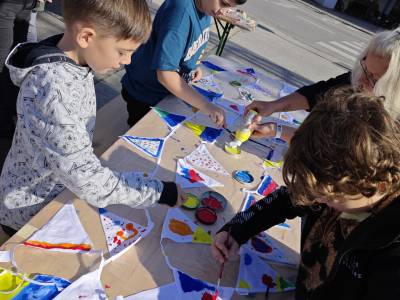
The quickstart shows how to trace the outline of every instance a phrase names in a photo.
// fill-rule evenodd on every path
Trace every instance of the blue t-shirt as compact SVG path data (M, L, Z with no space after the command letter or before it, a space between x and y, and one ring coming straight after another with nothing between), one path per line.
M158 82L156 70L171 71L176 71L186 80L190 78L191 72L197 68L195 67L199 64L209 38L209 29L211 21L211 17L197 10L195 4L195 0L166 0L159 9L154 20L152 33L147 43L143 45L133 54L131 64L125 67L126 73L122 79L122 85L132 98L150 105L155 105L165 97L171 93Z

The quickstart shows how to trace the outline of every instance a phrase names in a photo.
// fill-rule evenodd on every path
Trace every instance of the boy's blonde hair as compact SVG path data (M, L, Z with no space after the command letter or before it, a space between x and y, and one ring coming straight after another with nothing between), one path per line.
M151 18L149 9L146 0L64 0L62 5L63 11L63 16L67 27L76 22L87 22L96 28L100 36L111 36L115 37L119 40L126 40L130 39L142 43L146 42L151 32Z
M375 95L385 97L385 106L394 119L400 118L400 28L393 31L384 31L375 35L371 40L368 45L360 55L352 70L352 82L353 88L357 89L361 78L364 74L360 62L369 53L371 53L384 58L388 58L390 61L388 68L384 75L379 79L375 85L374 90Z
M354 195L361 194L367 197L374 195L379 189L380 183L386 183L387 192L391 193L399 189L400 181L400 132L398 124L385 109L383 103L383 98L363 93L355 93L350 89L342 89L329 92L321 102L317 104L310 114L292 138L290 147L286 155L283 170L284 180L292 194L295 204L307 206L313 204L316 198L324 198L329 201L342 195Z

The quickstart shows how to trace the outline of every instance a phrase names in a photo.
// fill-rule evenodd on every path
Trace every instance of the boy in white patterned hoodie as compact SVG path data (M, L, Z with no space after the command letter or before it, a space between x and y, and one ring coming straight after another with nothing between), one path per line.
M17 104L18 121L12 147L5 162L0 179L0 223L7 232L21 228L27 221L66 187L93 206L103 207L113 204L121 204L141 208L161 203L173 206L181 204L184 197L175 183L148 179L134 172L115 172L103 166L93 152L92 141L96 115L96 101L92 71L103 73L129 63L133 52L148 38L151 27L151 17L145 0L70 0L62 2L66 27L64 34L51 37L39 43L30 43L18 45L11 53L6 61L12 80L20 89Z

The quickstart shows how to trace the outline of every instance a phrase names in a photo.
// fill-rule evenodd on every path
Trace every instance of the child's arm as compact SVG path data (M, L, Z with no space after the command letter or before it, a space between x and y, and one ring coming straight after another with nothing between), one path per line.
M177 200L178 193L176 184L172 182L162 182L158 180L149 179L133 172L117 172L101 165L99 160L93 152L91 136L86 126L95 120L94 112L89 111L94 106L87 102L96 100L94 96L86 96L89 100L82 103L85 94L93 88L90 84L80 90L69 87L62 81L54 80L58 70L46 70L39 66L22 85L21 91L24 102L21 106L26 119L24 126L29 129L31 136L30 142L37 146L37 157L44 156L47 165L52 171L54 177L79 197L94 206L103 207L113 204L124 204L133 207L142 207L151 206L157 203L163 203L173 206ZM87 116L93 119L81 118L81 111L85 111L86 106L88 110Z
M205 114L208 115L215 124L220 127L224 125L224 111L217 106L209 102L199 93L192 88L181 78L177 72L173 71L165 71L157 70L157 77L160 83L170 92L177 97L181 99L187 103L197 108Z
M293 206L289 193L286 187L282 187L260 201L259 201L248 209L235 215L229 222L222 227L220 231L230 231L231 235L238 244L241 245L247 242L252 237L268 229L273 226L281 223L288 219L292 219L303 214L304 210Z

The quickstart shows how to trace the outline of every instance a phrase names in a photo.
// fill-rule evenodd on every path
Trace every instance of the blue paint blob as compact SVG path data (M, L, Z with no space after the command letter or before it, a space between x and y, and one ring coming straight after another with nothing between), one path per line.
M103 208L99 208L99 212L100 214L104 214L108 211L107 210Z
M210 143L215 141L221 134L222 133L222 129L218 129L209 127L206 127L202 133L201 132L200 138L205 141Z
M220 71L224 71L226 70L208 61L202 61L201 63L208 68L212 70L220 72Z
M194 292L199 292L207 289L208 290L215 291L215 287L208 285L202 281L191 277L186 274L179 271L178 272L179 278L183 292L187 293Z
M234 179L242 183L248 184L253 182L254 180L253 176L247 171L236 171L234 174Z
M252 263L252 259L250 255L247 253L245 253L244 258L244 262L246 266L250 265Z
M54 298L64 289L70 285L70 282L66 280L61 278L48 275L38 275L33 279L39 282L48 283L54 283L54 285L39 285L34 283L30 283L20 291L17 295L12 298L14 300L39 299L44 300L49 300Z

